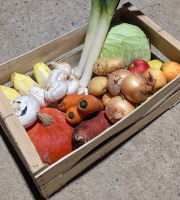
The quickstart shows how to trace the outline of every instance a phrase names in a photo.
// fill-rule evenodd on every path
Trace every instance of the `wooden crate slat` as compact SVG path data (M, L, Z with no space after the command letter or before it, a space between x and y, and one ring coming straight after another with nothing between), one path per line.
M22 126L20 122L10 105L1 89L0 90L0 97L1 101L0 106L0 123L2 127L8 138L24 164L29 172L34 175L35 174L43 170L48 165L43 164L33 144L30 139L25 130Z
M79 160L94 148L104 141L112 136L116 133L122 130L130 125L134 123L147 113L153 109L157 108L159 105L169 98L172 94L180 89L180 76L179 76L170 83L172 84L167 84L164 88L160 90L152 96L149 100L145 102L140 106L135 109L132 113L121 120L114 125L107 129L101 134L97 136L93 139L73 152L66 156L61 159L54 164L50 166L41 173L37 175L36 180L40 187L42 187L60 174L63 174L79 161Z
M180 62L180 55L179 57L180 51L180 42L173 37L164 30L158 25L136 8L136 7L129 3L126 3L122 8L122 13L123 19L129 23L135 24L136 25L140 27L145 33L150 40L151 44L155 46L158 50L168 58L173 61L178 62Z
M10 81L11 73L16 72L24 74L32 70L34 66L37 62L42 62L46 63L49 62L54 59L83 44L86 31L88 25L84 25L78 29L65 35L46 44L29 52L9 61L0 65L0 84L4 84L9 81Z
M110 151L124 141L137 132L141 130L141 129L155 118L170 108L180 100L180 91L179 91L173 95L156 109L144 117L142 118L137 122L118 134L117 136L101 147L79 162L63 175L55 178L55 179L40 190L41 194L46 198L47 197L54 192L62 187L70 180L75 176L81 172L86 168L92 164L94 162L100 158L101 158Z

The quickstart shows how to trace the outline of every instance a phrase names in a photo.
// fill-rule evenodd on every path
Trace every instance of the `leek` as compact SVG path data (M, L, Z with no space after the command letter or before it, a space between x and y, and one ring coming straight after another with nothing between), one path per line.
M103 1L105 0L92 0L91 9L90 17L89 22L88 28L86 34L84 46L81 56L81 58L78 67L75 72L75 76L78 78L80 78L82 75L87 59L88 56L93 43L94 38L96 33L96 30L98 26L98 24L102 10L103 6Z
M87 87L90 80L92 76L92 70L94 62L98 59L99 55L105 39L108 32L111 21L115 11L118 5L120 0L104 0L102 3L102 10L97 27L96 28L95 34L91 47L90 52L87 52L87 55L86 62L82 76L80 80L81 87Z

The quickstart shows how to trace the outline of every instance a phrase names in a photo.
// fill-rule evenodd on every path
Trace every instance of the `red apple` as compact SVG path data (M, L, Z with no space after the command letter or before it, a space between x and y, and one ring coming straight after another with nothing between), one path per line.
M145 71L150 68L149 64L145 61L140 59L136 59L134 60L129 64L127 69L133 73L137 73L141 74Z

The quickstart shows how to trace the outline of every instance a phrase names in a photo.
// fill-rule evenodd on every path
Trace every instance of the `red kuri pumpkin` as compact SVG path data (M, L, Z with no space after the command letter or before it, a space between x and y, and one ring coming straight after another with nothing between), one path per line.
M71 145L72 137L72 133L74 128L67 123L65 117L65 113L62 112L55 108L42 108L40 111L39 119L34 125L27 129L27 132L37 151L43 163L51 164L55 162L72 151L72 143Z

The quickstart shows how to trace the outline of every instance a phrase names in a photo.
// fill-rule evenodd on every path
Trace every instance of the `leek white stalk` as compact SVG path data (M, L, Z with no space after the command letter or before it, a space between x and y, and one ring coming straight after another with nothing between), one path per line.
M93 46L92 44L91 51L87 54L89 54L87 59L84 71L82 76L80 80L80 83L81 87L87 87L90 80L92 76L92 70L94 62L98 59L99 55L105 39L108 32L111 21L114 14L114 12L120 0L105 0L104 2L103 9L101 13L101 14L98 25L95 35L95 37L93 41Z
M96 30L98 26L98 24L102 10L103 6L103 1L105 0L92 0L91 8L91 12L89 22L88 28L86 34L84 46L81 56L81 58L78 66L76 70L75 71L75 75L78 79L79 78L81 77L84 70L85 65L86 65L87 58L91 49L93 43L94 37L95 39Z

